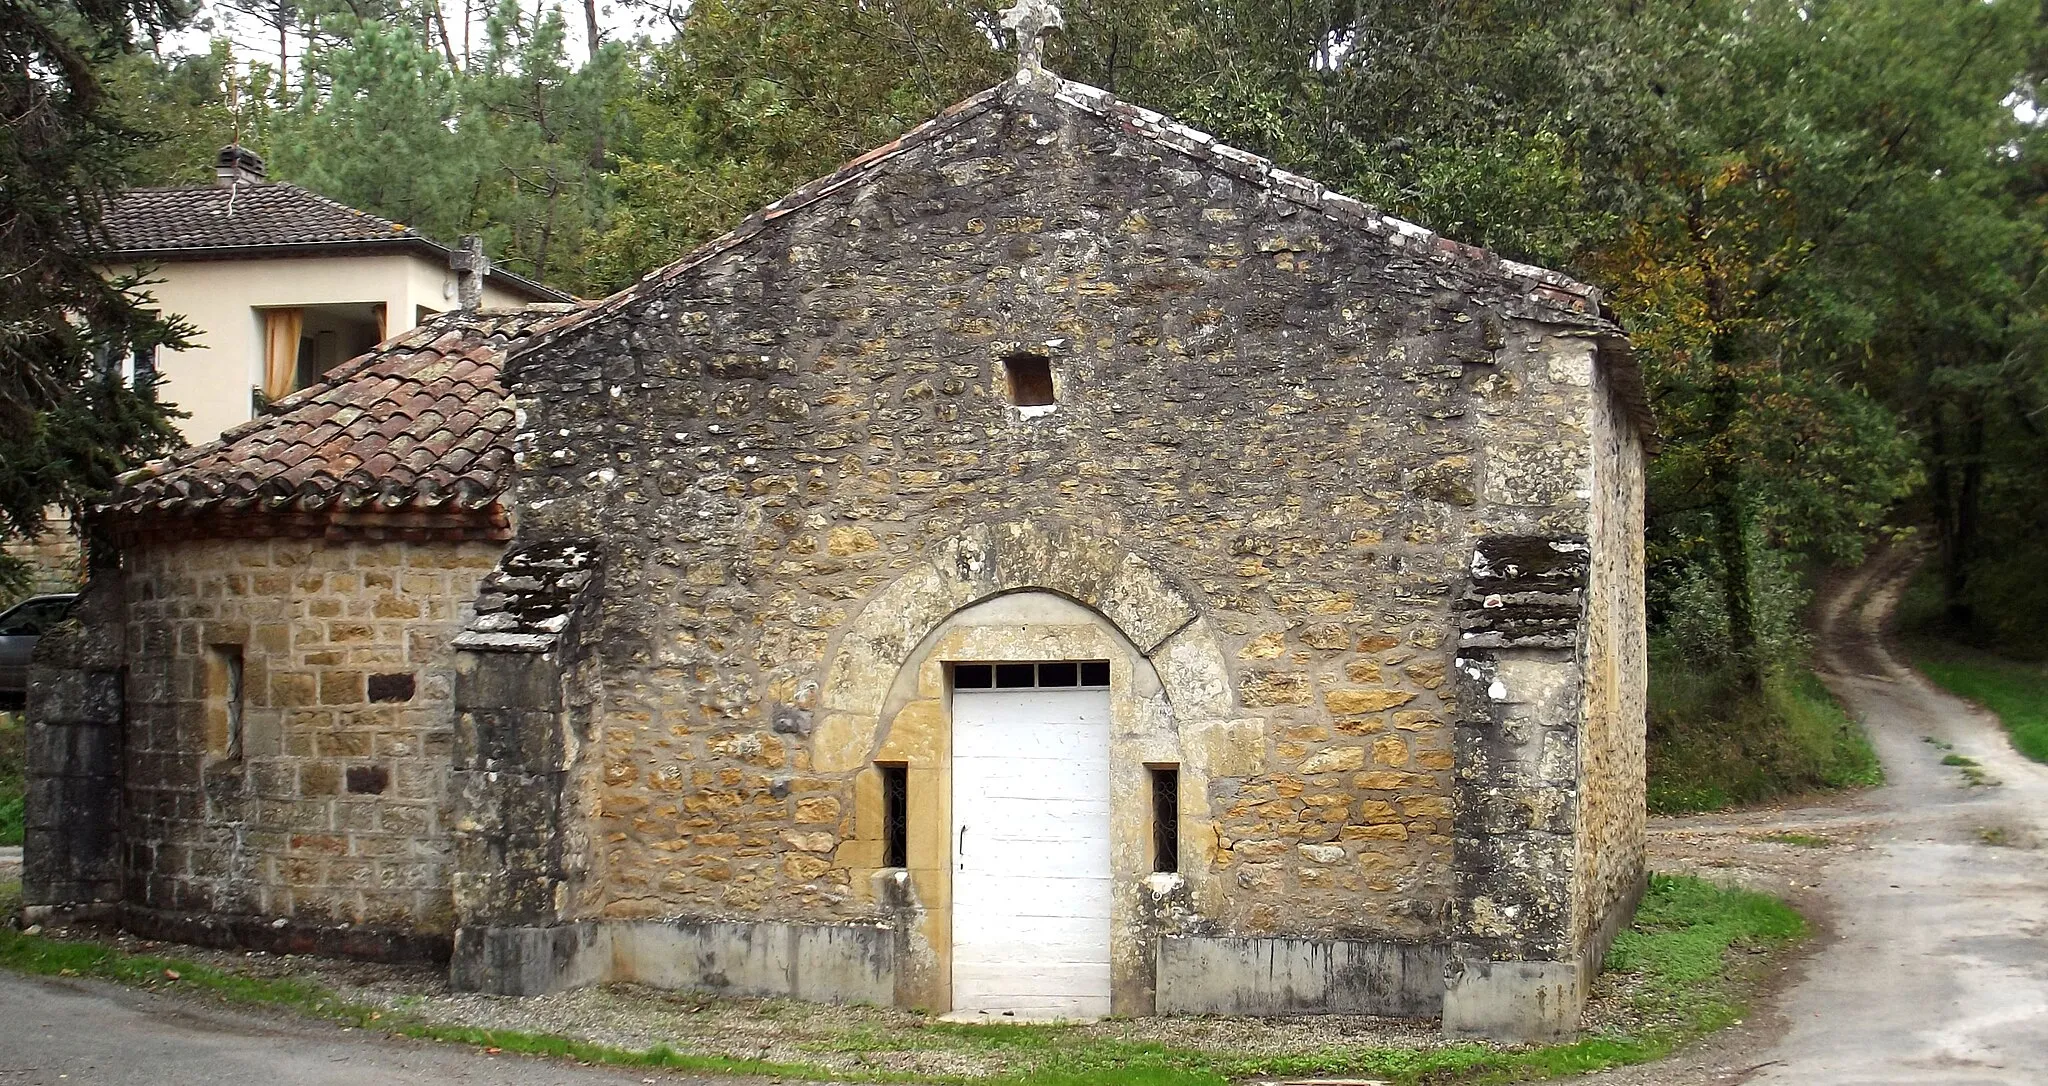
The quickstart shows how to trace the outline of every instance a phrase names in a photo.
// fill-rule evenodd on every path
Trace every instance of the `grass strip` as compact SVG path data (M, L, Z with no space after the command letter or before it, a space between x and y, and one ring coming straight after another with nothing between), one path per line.
M1766 672L1761 691L1745 690L1729 673L1695 666L1666 648L1653 648L1649 687L1648 806L1655 813L1674 814L1723 809L1810 791L1869 787L1883 783L1883 769L1865 732L1811 671L1796 665Z
M1742 978L1728 968L1740 954L1778 949L1803 936L1806 926L1797 913L1775 898L1683 877L1656 875L1631 928L1618 937L1608 968L1641 975L1634 999L1646 1026L1635 1032L1596 1035L1565 1044L1509 1051L1468 1043L1426 1048L1334 1047L1304 1054L1254 1055L1088 1036L1074 1027L924 1023L906 1030L851 1029L826 1047L841 1053L936 1049L984 1055L1001 1069L986 1076L933 1075L877 1070L851 1072L821 1066L688 1053L663 1044L637 1051L555 1035L435 1024L411 1014L351 1002L306 980L247 978L199 963L121 951L98 943L61 941L0 929L0 967L38 975L92 977L144 988L181 988L237 1004L278 1008L359 1028L498 1051L610 1065L828 1081L993 1086L1221 1086L1251 1076L1349 1075L1379 1078L1405 1085L1523 1082L1576 1074L1663 1058L1681 1043L1734 1021L1741 1013Z
M2034 761L2048 762L2048 672L2040 664L2014 661L1953 646L1915 643L1914 662L1920 671L1949 692L1980 704L1998 716L2016 749Z

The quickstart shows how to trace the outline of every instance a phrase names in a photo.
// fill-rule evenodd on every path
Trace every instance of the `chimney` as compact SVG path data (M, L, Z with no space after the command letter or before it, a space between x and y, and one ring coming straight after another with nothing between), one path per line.
M482 307L484 280L492 268L480 235L465 235L460 240L459 247L450 252L449 263L456 276L458 310L473 311Z
M237 185L253 185L265 183L265 168L262 158L254 152L238 144L231 144L222 148L217 156L216 183L220 187L231 187Z

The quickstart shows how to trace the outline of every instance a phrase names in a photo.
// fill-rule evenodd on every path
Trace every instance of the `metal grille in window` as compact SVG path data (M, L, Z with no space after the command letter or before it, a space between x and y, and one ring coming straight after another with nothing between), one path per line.
M1109 663L1105 661L1053 661L1049 662L981 663L959 663L952 666L953 688L963 690L1055 688L1099 688L1109 686Z
M894 868L907 867L907 764L877 764L881 775L883 807L883 867Z
M1178 766L1154 766L1148 767L1152 788L1153 812L1153 868L1155 872L1170 873L1178 871Z

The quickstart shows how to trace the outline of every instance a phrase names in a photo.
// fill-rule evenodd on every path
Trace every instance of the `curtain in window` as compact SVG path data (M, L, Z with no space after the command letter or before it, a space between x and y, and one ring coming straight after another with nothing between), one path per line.
M377 303L373 308L378 330L377 335L377 341L381 343L390 335L386 303Z
M297 375L299 344L303 329L304 315L302 308L273 308L264 310L266 351L262 393L267 401L278 400L294 391Z

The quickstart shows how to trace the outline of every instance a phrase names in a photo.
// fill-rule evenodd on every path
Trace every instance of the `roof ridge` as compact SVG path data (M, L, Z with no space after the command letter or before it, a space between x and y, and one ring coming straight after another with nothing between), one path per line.
M1551 269L1505 258L1488 249L1450 239L1425 226L1392 215L1310 178L1279 167L1272 159L1221 142L1212 135L1153 110L1127 102L1106 90L1054 75L1053 98L1101 118L1121 122L1137 135L1199 161L1211 162L1242 179L1260 184L1282 199L1338 220L1364 223L1368 230L1393 240L1397 246L1420 253L1435 253L1517 279L1532 279L1584 299L1587 306L1565 305L1599 319L1600 289Z
M1015 78L977 92L889 142L872 149L748 216L740 224L579 312L557 320L507 352L512 358L542 347L581 325L597 322L642 296L758 235L769 222L812 204L902 153L964 124L1007 94L1035 92L1108 122L1121 124L1132 134L1260 185L1281 198L1341 222L1352 222L1416 255L1452 262L1527 284L1524 298L1558 316L1567 311L1591 325L1612 326L1603 313L1600 289L1556 271L1504 258L1489 250L1450 239L1275 165L1272 160L1218 141L1212 135L1090 85L1054 75L1022 72Z

